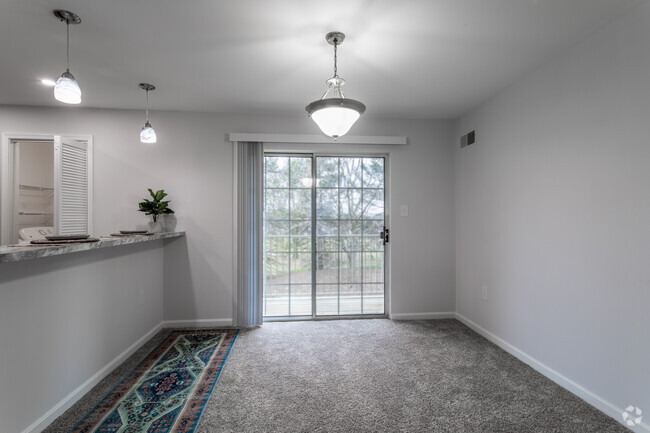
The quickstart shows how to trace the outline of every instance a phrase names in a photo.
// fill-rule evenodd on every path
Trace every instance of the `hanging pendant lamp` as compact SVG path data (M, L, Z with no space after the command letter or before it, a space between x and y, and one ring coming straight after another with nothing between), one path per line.
M143 143L156 143L157 137L155 131L151 125L149 121L148 115L149 111L149 100L148 96L149 92L155 90L155 86L147 83L140 83L139 87L146 91L146 120L140 134L140 141Z
M59 101L70 104L79 104L81 101L81 91L79 86L73 75L70 73L69 66L69 30L70 24L79 24L81 21L80 17L70 11L64 10L54 10L53 13L59 20L66 23L67 41L67 63L66 70L57 81L54 88L54 97Z
M345 84L345 80L339 77L337 71L337 47L345 40L345 35L340 32L331 32L326 35L327 42L334 46L334 76L327 80L328 88L322 98L307 105L306 109L308 116L312 118L319 127L323 133L335 139L344 135L349 131L352 126L364 112L366 108L364 104L356 100L346 98L340 88ZM327 97L331 93L332 97Z

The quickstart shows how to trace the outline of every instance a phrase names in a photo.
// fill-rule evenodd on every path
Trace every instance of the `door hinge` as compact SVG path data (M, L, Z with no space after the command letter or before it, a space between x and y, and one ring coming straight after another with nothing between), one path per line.
M384 225L380 234L380 238L383 240L383 244L386 245L390 240L389 229L385 226Z

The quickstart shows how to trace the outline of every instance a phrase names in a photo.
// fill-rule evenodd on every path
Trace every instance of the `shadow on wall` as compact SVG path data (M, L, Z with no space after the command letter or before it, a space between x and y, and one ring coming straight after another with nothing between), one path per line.
M232 315L232 295L231 282L226 280L232 273L231 239L220 241L214 231L210 231L205 228L213 226L182 214L178 216L180 228L186 231L186 236L166 241L164 251L164 320L170 321L179 320L193 321L197 320L230 319Z
M194 287L190 263L187 235L185 236L164 241L163 272L163 320L177 320L183 317L195 317L196 313L194 298Z

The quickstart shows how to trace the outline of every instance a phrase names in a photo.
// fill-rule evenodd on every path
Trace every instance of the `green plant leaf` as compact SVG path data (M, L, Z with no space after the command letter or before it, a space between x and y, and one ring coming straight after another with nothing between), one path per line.
M153 200L145 198L143 202L138 203L139 211L143 212L147 215L152 215L155 223L157 220L157 216L163 214L170 214L175 212L168 207L170 202L169 200L165 201L160 201L168 195L163 190L159 190L154 193L152 189L148 187L148 191Z

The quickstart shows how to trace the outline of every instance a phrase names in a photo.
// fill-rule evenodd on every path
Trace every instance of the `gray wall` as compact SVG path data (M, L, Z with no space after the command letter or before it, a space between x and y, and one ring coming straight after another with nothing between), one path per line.
M0 431L5 432L19 432L31 425L137 341L162 322L163 253L162 240L149 243L123 246L13 263L0 263ZM140 305L140 290L144 290L144 304Z
M457 228L456 284L457 312L620 409L633 405L650 409L650 313L650 192L650 23L650 4L645 4L629 15L602 30L462 117L457 124L457 136L476 129L477 145L456 151L456 206ZM481 300L480 287L488 286L488 302Z
M143 118L142 111L87 109L70 107L46 108L3 106L0 110L0 132L91 134L95 137L95 232L102 235L120 229L146 224L148 218L136 211L138 201L145 196L147 187L166 189L177 213L177 229L187 230L187 238L165 248L164 289L164 320L230 320L232 316L233 285L232 238L232 144L225 141L225 134L232 132L250 132L316 134L318 130L306 116L278 115L228 115L180 112L152 112L150 117L158 136L158 143L147 145L139 142L139 132ZM393 217L393 314L454 312L454 244L453 151L448 144L453 132L453 123L443 121L374 119L366 117L353 129L355 135L400 135L409 137L409 144L404 146L382 146L382 151L390 153L393 174L391 186L393 197L392 215L399 215L399 204L408 204L411 212L408 218ZM333 145L335 151L351 151L349 146Z

